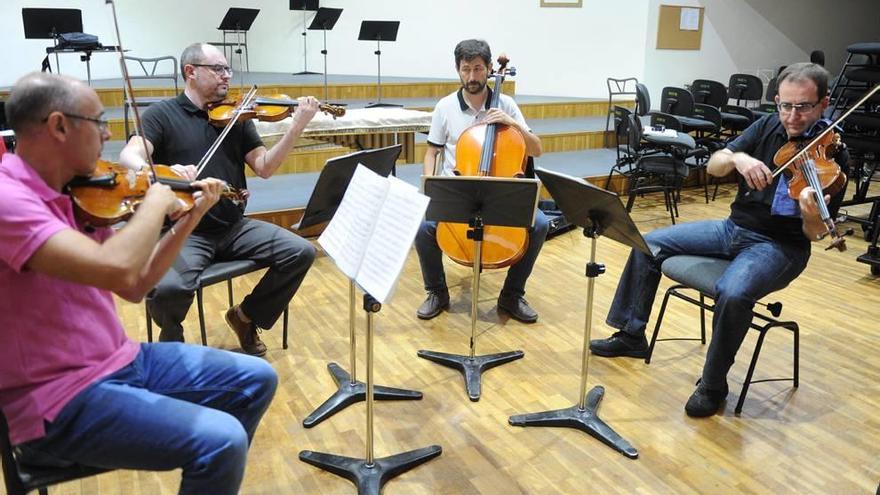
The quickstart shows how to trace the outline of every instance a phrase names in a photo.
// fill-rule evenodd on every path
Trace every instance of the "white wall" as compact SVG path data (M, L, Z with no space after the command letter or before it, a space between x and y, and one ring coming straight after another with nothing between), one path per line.
M375 43L356 41L361 20L402 20L397 42L382 44L382 75L456 78L452 53L455 44L463 38L478 37L488 40L495 54L505 51L520 74L516 78L520 94L581 95L604 96L606 76L641 76L648 0L585 0L583 8L539 8L539 0L482 1L464 0L385 0L377 3L360 0L322 0L323 6L345 9L334 30L328 33L328 69L331 74L376 74ZM261 8L249 34L250 66L254 71L297 72L303 69L302 13L289 11L285 0L116 0L124 46L135 56L178 55L184 46L196 40L220 40L220 32L215 29L229 6ZM12 49L13 57L5 57L0 74L0 86L9 86L22 74L38 68L48 40L24 40L20 11L22 7L81 8L85 32L98 35L103 44L115 44L110 7L100 0L0 0L0 45ZM92 78L119 77L115 55L96 54L92 60ZM308 32L308 68L313 71L322 70L320 31ZM75 55L62 55L62 72L85 79L85 68ZM625 26L636 26L633 36L622 37L617 34ZM494 13L502 7L505 14Z
M836 73L848 43L880 39L880 1L872 0L663 0L678 5L704 6L706 10L701 51L656 50L657 15L661 0L584 0L582 8L539 8L539 0L321 0L321 5L346 9L333 31L328 33L329 73L374 75L376 70L375 43L356 41L361 20L402 20L397 42L382 44L382 75L455 78L452 50L459 40L476 36L488 40L495 54L505 50L518 70L517 83L519 93L603 97L607 94L605 77L637 77L648 84L655 99L664 85L681 85L697 78L711 78L726 82L731 73L771 69L793 61L806 59L810 51L819 47L826 52L829 68ZM221 39L216 28L229 6L261 8L249 35L251 71L296 72L303 69L302 13L289 11L286 0L116 0L125 47L135 56L177 55L190 42ZM27 71L38 69L48 40L24 40L20 9L24 7L81 8L85 32L98 35L103 44L116 44L109 6L102 0L0 0L0 43L5 53L0 64L0 87L8 86ZM117 57L110 54L96 54L92 62L93 78L119 78ZM314 72L322 68L320 31L308 32L308 68ZM62 72L85 79L85 68L75 55L62 55Z

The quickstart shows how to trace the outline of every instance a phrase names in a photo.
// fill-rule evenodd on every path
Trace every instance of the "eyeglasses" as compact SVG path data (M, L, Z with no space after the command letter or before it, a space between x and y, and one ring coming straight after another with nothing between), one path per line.
M109 121L97 118L89 117L70 113L60 112L65 116L72 119L89 121L95 123L99 131L103 133L107 131L109 125ZM48 121L48 116L41 121L45 122Z
M231 76L233 75L233 71L231 67L227 65L215 64L189 64L196 67L205 67L209 69L217 75L222 76L227 73Z
M782 113L789 113L794 112L800 114L808 112L821 103L817 101L812 103L808 102L796 104L784 102L780 102L777 106L779 111Z

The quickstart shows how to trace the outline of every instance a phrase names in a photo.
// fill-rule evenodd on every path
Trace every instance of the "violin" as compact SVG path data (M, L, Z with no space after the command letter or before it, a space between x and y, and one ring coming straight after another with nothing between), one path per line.
M193 195L198 189L189 181L181 177L167 165L153 165L157 177L153 177L149 169L134 170L100 159L92 176L74 178L66 187L75 207L75 213L78 219L87 226L96 227L106 227L130 218L144 198L152 182L158 182L169 186L178 198L186 205L184 212L191 210L195 203ZM236 204L243 204L248 196L247 190L239 190L227 185L221 196L230 199Z
M261 121L274 122L282 120L290 115L298 105L298 101L282 94L269 97L255 97L249 104L245 105L237 120L245 120L254 118ZM241 100L226 100L207 104L209 120L212 124L218 127L224 127L232 120L236 111L241 105ZM323 103L319 103L319 109L335 119L345 115L346 111L344 107Z
M456 146L456 175L473 176L523 177L526 154L525 140L518 129L506 125L494 124L477 124L465 130L460 136ZM525 254L528 244L528 230L520 227L485 226L480 255L482 268L501 268L514 264ZM465 266L473 266L476 255L474 245L468 238L469 226L465 224L442 222L437 226L437 241L442 251L454 261ZM516 69L506 67L510 60L502 54L498 59L499 69L493 73L494 87L490 108L498 108L503 81L506 75L515 75Z
M815 191L820 217L826 227L827 233L831 235L832 241L826 250L835 248L842 252L846 250L844 236L853 233L851 231L839 233L824 200L824 194L835 196L846 184L847 178L834 159L841 145L840 135L832 131L820 134L817 138L808 143L801 140L790 140L774 154L774 164L781 167L791 162L782 170L788 179L789 196L796 201L805 187L810 187Z

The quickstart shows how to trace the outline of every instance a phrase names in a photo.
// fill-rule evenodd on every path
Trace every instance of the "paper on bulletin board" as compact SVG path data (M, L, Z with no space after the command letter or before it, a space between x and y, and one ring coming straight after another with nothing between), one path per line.
M680 30L687 31L698 31L699 29L700 8L694 8L682 7L680 13Z

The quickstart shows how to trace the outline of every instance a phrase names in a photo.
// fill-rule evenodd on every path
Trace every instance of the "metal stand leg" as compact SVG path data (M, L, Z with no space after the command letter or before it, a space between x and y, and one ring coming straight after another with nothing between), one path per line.
M438 456L443 452L439 444L374 460L373 436L373 331L372 314L381 310L381 304L368 294L364 294L364 307L367 317L366 343L367 351L367 375L366 388L367 420L366 459L348 457L305 450L300 452L299 457L302 461L352 481L357 487L359 495L378 495L381 491L382 487L388 480Z
M579 403L569 408L535 413L511 416L508 423L514 426L556 426L574 428L585 432L631 459L638 458L638 452L630 443L619 435L598 416L598 410L605 391L603 386L595 386L587 395L586 391L589 365L589 347L591 328L594 286L595 278L606 270L604 265L595 263L597 228L585 230L585 235L591 237L591 257L586 269L588 283L582 365L582 372L579 391Z
M377 40L377 49L374 53L377 57L377 95L378 97L376 102L369 103L365 108L386 107L400 107L403 105L391 103L386 103L382 101L381 71L381 51L380 46L381 40Z
M476 217L471 222L472 230L468 232L468 237L474 240L475 250L472 285L473 289L471 309L471 327L470 352L468 356L421 350L417 351L418 356L448 367L461 371L464 376L466 390L471 401L478 401L481 394L481 374L488 369L522 358L525 354L520 350L479 356L475 356L476 327L477 319L477 305L479 296L481 259L481 248L483 233L483 226L481 217Z
M355 320L355 284L351 280L349 293L350 297L350 363L352 372L350 374L337 364L332 362L328 364L328 370L337 386L338 390L313 412L303 420L303 427L311 428L349 405L366 400L366 387L364 383L356 380L356 347ZM424 396L421 392L410 390L380 386L374 386L374 398L378 400L420 400Z

